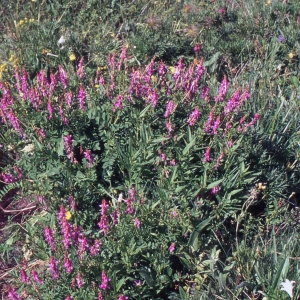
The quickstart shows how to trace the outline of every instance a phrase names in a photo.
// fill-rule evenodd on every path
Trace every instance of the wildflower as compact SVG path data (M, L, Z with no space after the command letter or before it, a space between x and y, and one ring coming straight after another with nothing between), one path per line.
M205 151L203 162L205 163L206 162L210 162L211 160L210 154L211 152L211 147L207 147L206 152Z
M76 56L72 53L69 57L70 62L71 61L75 61L76 60Z
M109 281L111 281L111 279L107 277L105 270L102 271L102 276L101 280L102 282L100 286L99 287L104 290L110 289L109 285Z
M176 166L176 161L177 160L173 159L168 163L172 166Z
M222 102L227 92L229 84L227 80L227 78L225 75L224 77L219 88L219 90L217 96L215 97L215 101L218 102Z
M94 256L99 254L100 248L102 244L102 241L100 240L95 240L93 246L90 247L90 252L91 256Z
M79 106L81 110L84 110L84 108L86 97L86 93L83 85L81 82L78 96L79 104Z
M158 69L158 73L160 77L161 80L164 76L165 76L167 72L167 68L163 61L160 61L160 63Z
M150 28L157 29L160 25L160 20L152 16L150 16L146 21L146 23Z
M220 126L221 122L220 119L220 115L218 115L218 116L212 127L212 133L213 135L217 134L217 131Z
M233 145L233 141L231 139L228 143L229 148L232 148Z
M175 251L176 249L176 244L174 243L172 243L169 248L169 252L171 253Z
M115 71L116 65L116 53L114 52L112 53L110 53L108 57L108 64L113 72Z
M254 126L258 119L260 119L260 115L256 113L254 116L253 120L249 123L249 126Z
M116 98L116 100L113 104L112 112L113 111L114 113L117 109L120 110L123 108L123 104L124 96L122 95L118 95Z
M67 254L65 254L64 261L64 265L63 265L67 273L71 273L73 270L73 265L72 260L68 258Z
M220 163L224 158L224 152L221 152L221 153L217 159L216 162L216 163L214 167L216 171L217 170L220 164Z
M74 156L73 147L72 145L74 141L72 135L68 135L63 137L64 141L65 148L66 150L67 156L71 162L76 164L77 162L76 158Z
M72 215L70 211L66 211L66 220L70 220L72 217Z
M56 244L55 240L53 236L53 232L54 233L49 226L46 226L45 230L44 231L45 240L46 240L50 247L51 247L52 251L55 251Z
M166 118L168 118L174 111L176 107L176 105L174 101L170 100L167 104L166 109L164 116Z
M152 89L151 90L148 97L147 102L150 102L153 108L155 108L158 100L159 96L156 90Z
M139 219L138 218L134 218L133 221L135 226L140 230L140 224L141 224Z
M74 197L70 195L69 197L68 195L68 202L69 200L71 210L74 212L77 210L76 205L76 203Z
M277 38L279 42L280 41L282 43L286 42L285 41L285 38L283 36L279 35Z
M242 97L239 90L237 90L234 94L228 101L226 104L225 108L224 106L224 111L225 115L227 115L235 109L241 105L241 101Z
M58 263L58 261L52 256L50 259L49 263L49 267L52 274L52 279L55 280L59 278Z
M203 99L206 99L207 98L209 94L210 89L207 85L202 88L202 92L201 95Z
M88 162L88 168L90 168L92 166L93 162L93 157L91 151L92 150L87 150L84 152L84 156Z
M84 57L82 57L79 62L78 65L77 70L77 74L81 80L82 79L85 77L84 62Z
M67 250L72 243L71 240L71 227L67 219L67 214L62 204L60 207L60 211L58 215L59 222L62 228L61 231L63 235L63 239L62 241L64 245L66 250Z
M61 65L58 66L60 81L63 87L63 89L66 89L68 86L67 73Z
M62 121L64 125L68 125L69 124L69 120L65 117L64 111L62 105L59 105L59 113Z
M138 280L134 281L133 285L136 287L141 287L142 285L142 281L141 280Z
M32 270L31 274L33 279L38 283L43 285L44 283L44 281L39 278L38 275L37 271L35 269L33 270Z
M84 282L82 277L80 273L79 272L76 278L77 284L77 285L79 289L84 285Z
M102 291L99 291L98 295L97 300L104 300L104 299Z
M271 0L267 0L266 2L266 6L270 5L272 2Z
M122 65L126 59L127 57L127 47L125 46L123 46L120 53L120 57L118 69L120 72Z
M65 40L64 36L61 36L57 43L60 49L63 49L64 48Z
M166 123L166 127L169 133L169 136L173 135L172 134L172 132L173 130L171 121L170 121Z
M280 284L283 286L280 290L283 290L287 292L291 298L292 300L293 298L293 285L295 282L296 281L291 281L287 279L285 281Z
M130 188L128 191L129 197L131 200L135 200L136 194L137 194L137 190L133 188Z
M74 97L73 93L70 91L71 92L66 92L64 95L66 102L69 108L72 108L72 104Z
M118 300L128 300L128 297L122 294L120 296L119 294Z
M17 293L16 293L15 289L10 287L8 290L8 298L12 300L21 300L21 299Z
M83 254L86 253L89 247L88 243L88 239L82 234L80 234L78 238L78 244L79 242L77 253L80 259L84 258L83 257Z
M173 74L174 76L176 69L174 66L170 66L169 68L171 72L172 76Z
M30 279L27 274L25 270L23 269L21 269L21 272L22 282L29 284L31 284Z
M125 199L124 201L126 204L126 208L125 213L128 214L132 214L134 213L133 200L134 199L127 198L129 199Z
M202 45L200 43L196 43L193 49L195 53L196 56L200 56L201 48L202 50Z
M288 55L289 58L292 59L293 59L294 55L291 51Z
M109 206L105 198L104 200L103 198L102 203L100 206L101 208L101 216L100 220L98 224L99 227L101 232L106 236L108 234L109 228L107 215L108 213L108 208Z
M220 190L219 186L218 185L214 187L210 190L210 194L213 196L217 194Z
M34 145L33 144L29 144L25 146L21 151L25 153L28 153L33 151L34 149Z
M200 110L199 112L199 107L197 106L194 111L190 114L189 119L188 118L187 122L189 125L190 126L194 126L196 124L196 120L197 121L201 114Z
M222 7L224 8L220 8L219 11L219 13L223 15L226 13L226 8Z
M161 153L160 155L160 159L163 161L166 161L166 154L165 153Z
M65 300L73 300L73 297L70 295L66 297Z
M48 101L47 107L49 115L48 119L51 120L53 116L54 108L50 99Z
M198 27L194 25L189 25L191 26L187 26L184 31L185 31L186 36L193 38L197 37L197 36L199 33L199 29Z

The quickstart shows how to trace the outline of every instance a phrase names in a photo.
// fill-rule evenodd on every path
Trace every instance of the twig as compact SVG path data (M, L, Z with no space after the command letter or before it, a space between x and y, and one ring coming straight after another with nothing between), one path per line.
M9 210L3 209L0 205L0 208L4 211L2 212L9 213L17 213L33 209L34 208L36 208L36 205L26 208L18 210Z

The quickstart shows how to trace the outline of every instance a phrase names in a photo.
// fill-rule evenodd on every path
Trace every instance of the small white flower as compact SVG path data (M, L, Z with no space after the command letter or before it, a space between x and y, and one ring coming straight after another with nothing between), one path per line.
M25 146L21 151L25 153L28 153L33 151L34 149L34 145L33 144L29 144Z
M65 48L64 47L65 41L64 35L63 37L62 35L58 41L58 45L60 48L61 49Z
M292 300L293 296L293 283L295 283L295 281L291 281L287 279L286 278L285 282L282 282L281 285L284 286L280 289L286 291L289 295L291 298Z
M119 203L123 201L123 193L120 193L118 199L118 201Z

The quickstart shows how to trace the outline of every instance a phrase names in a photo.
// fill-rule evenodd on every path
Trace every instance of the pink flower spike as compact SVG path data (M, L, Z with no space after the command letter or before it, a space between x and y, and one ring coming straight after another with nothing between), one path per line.
M8 298L12 300L21 300L21 299L18 294L17 294L15 289L10 287L8 290Z
M86 92L82 83L81 82L78 96L79 103L79 107L81 110L85 110L84 109L86 98Z
M219 88L218 94L215 98L216 103L217 102L221 102L223 101L228 89L229 85L228 80L227 82L227 78L225 75L224 77Z
M31 273L33 280L42 285L44 284L44 281L39 278L38 275L37 271L34 269L34 271L33 269Z
M23 284L24 283L31 284L30 279L27 274L25 270L23 269L21 269L21 275Z
M189 125L190 126L194 126L196 124L196 120L197 121L201 114L200 110L199 112L199 107L197 106L194 111L190 114L189 119L188 118L187 122Z
M128 297L122 294L120 296L119 294L118 300L128 300Z
M58 261L52 256L50 259L49 263L49 267L52 274L52 279L55 280L59 278Z
M78 273L77 278L76 276L77 285L79 289L83 286L85 282L84 282L82 277L80 273Z
M137 218L135 218L133 219L134 225L138 228L136 229L140 230L140 227L141 223L139 219Z
M106 290L110 289L109 282L110 280L111 282L111 279L107 277L105 270L102 271L102 276L101 280L102 282L100 286L99 287L104 290Z
M176 244L174 243L172 243L169 248L169 252L171 253L175 251L176 249Z
M82 79L85 77L84 62L84 57L82 57L79 62L77 70L77 74L81 80Z
M211 152L211 147L207 147L206 152L205 151L203 162L205 163L206 162L210 162L211 160L210 154Z

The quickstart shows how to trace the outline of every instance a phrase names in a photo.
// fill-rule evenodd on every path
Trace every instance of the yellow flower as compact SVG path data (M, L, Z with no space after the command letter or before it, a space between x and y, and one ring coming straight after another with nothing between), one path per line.
M34 18L30 18L32 19L29 19L29 23L33 23L35 21Z
M157 81L157 77L153 75L151 77L152 82L156 83Z
M173 66L168 67L170 68L171 74L174 74L175 72L175 67Z
M7 66L4 62L4 64L0 65L0 79L2 79L2 76L4 72L7 72Z
M18 26L20 26L26 22L24 20L20 20L18 24Z
M76 58L76 56L72 53L69 57L70 61L74 61Z
M94 86L97 90L99 87L99 85L97 84Z
M66 219L69 220L71 219L72 215L70 211L66 211L66 212L65 216L66 214Z
M291 60L294 56L294 55L291 51L288 55L288 56Z
M273 2L271 0L267 0L266 5L269 5Z

